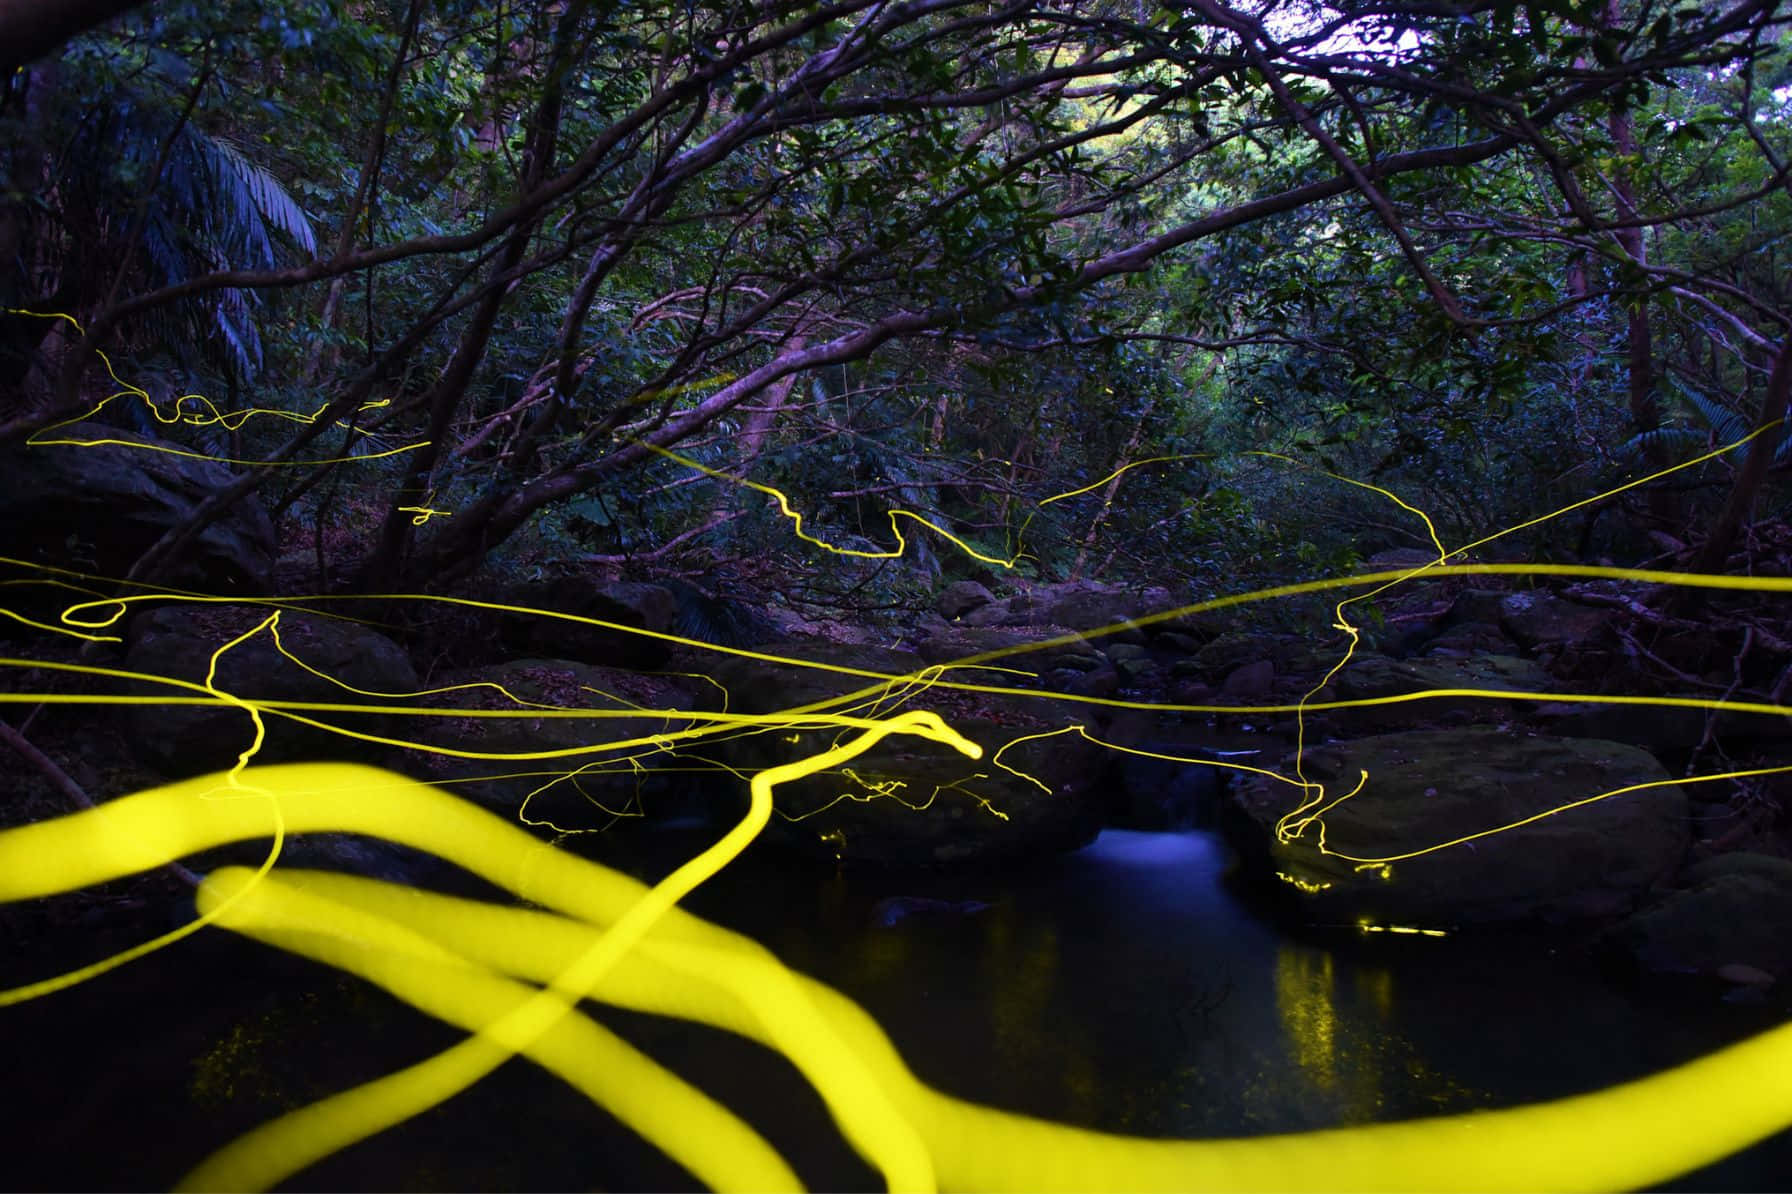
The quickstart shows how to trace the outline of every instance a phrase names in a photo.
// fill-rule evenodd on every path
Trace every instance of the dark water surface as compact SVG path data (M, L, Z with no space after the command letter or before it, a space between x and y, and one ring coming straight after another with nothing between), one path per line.
M836 986L876 1015L919 1077L952 1094L1035 1115L1144 1136L1206 1137L1257 1134L1420 1116L1564 1096L1655 1071L1772 1025L1771 1010L1640 995L1533 945L1400 939L1372 952L1289 940L1249 914L1222 885L1227 855L1213 835L1107 832L1088 850L1024 871L967 877L835 877L769 852L747 857L690 900L692 911L755 936L790 964ZM165 1188L214 1148L274 1115L424 1057L458 1038L367 985L211 930L197 938L68 992L0 1011L0 1183L10 1189ZM445 1106L299 1175L292 1189L683 1189L693 1181L555 1080L519 1061ZM750 1120L816 1189L877 1189L876 1177L841 1145L818 1101L783 1060L721 1033L604 1010L600 1018ZM1792 1189L1792 1134L1787 1133L1675 1184L1686 1190ZM704 844L700 838L669 832L594 840L593 856L655 878ZM14 957L6 981L49 974L44 959ZM884 902L892 898L987 902L984 909Z

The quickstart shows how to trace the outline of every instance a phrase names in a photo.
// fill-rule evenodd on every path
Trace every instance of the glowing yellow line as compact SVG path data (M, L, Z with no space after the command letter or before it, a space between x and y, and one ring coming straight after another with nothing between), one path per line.
M1214 453L1190 453L1151 457L1131 462L1116 469L1100 479L1083 487L1051 496L1040 500L1035 504L1040 507L1087 493L1097 489L1114 479L1133 469L1153 464L1198 459L1213 459Z
M105 437L96 439L44 438L48 433L93 417L118 397L134 397L140 400L153 418L166 426L178 422L197 427L220 425L231 431L239 430L252 416L263 415L303 425L313 424L328 404L321 405L310 416L271 408L252 408L234 412L222 413L210 399L198 394L184 394L173 401L173 413L166 415L148 391L119 377L108 354L96 348L95 352L113 381L122 388L83 413L35 431L25 441L28 446L72 446L87 447L111 445L230 465L265 467L308 467L320 464L351 463L388 458L426 446L425 442L359 456L276 462L232 458L184 450L168 445ZM78 321L66 313L40 312L16 308L0 308L0 312L37 318L65 320L85 339L87 333ZM201 405L210 415L182 413L189 399ZM362 403L358 412L389 406L388 398Z
M860 1109L843 1117L858 1146L877 1156L894 1188L927 1188L930 1170L952 1189L1077 1190L1099 1185L1139 1190L1586 1190L1649 1187L1757 1141L1792 1121L1792 1024L1679 1067L1588 1095L1507 1110L1291 1135L1219 1141L1133 1140L1004 1113L939 1094L914 1078L871 1018L837 992L780 967L760 946L667 905L657 918L637 912L651 896L635 881L535 842L520 830L404 778L357 765L321 764L256 769L251 779L280 802L291 832L352 831L391 837L440 854L560 914L476 903L347 876L306 874L260 883L235 867L210 877L201 899L230 926L337 963L389 954L381 981L413 969L419 980L395 991L442 1014L480 1025L494 1052L540 1045L539 1056L564 1054L563 1037L545 1038L579 995L568 978L592 977L589 993L607 1002L712 1023L784 1050L827 1096ZM266 834L267 816L238 802L198 799L217 781L203 778L123 798L100 809L0 833L0 899L32 898L117 877L232 840ZM337 1126L327 1117L298 1120L290 1151L232 1146L190 1175L185 1186L247 1188L271 1172L294 1173ZM492 976L505 973L551 985L521 1007L540 1008L541 1032L516 1013L493 1020L517 995L489 1001ZM635 942L605 969L590 964L632 911ZM708 1160L745 1186L741 1157L719 1145ZM707 1147L701 1137L688 1136L687 1164ZM670 1124L685 1122L683 1101L670 1099ZM293 898L294 893L331 901L329 908ZM394 1103L377 1100L373 1110L389 1117ZM650 1118L651 1109L636 1105L623 1113ZM225 915L219 899L240 896Z
M794 534L801 540L837 555L867 559L900 559L906 551L906 540L897 521L898 517L906 517L932 530L976 560L1009 569L1026 556L1021 552L1006 560L981 553L960 538L925 517L903 509L887 510L892 533L897 539L896 549L886 551L868 551L838 547L803 531L803 514L792 507L786 495L776 488L715 469L676 452L641 440L633 441L654 453L708 476L772 497L785 517L791 520Z
M603 978L686 895L728 863L758 835L770 817L773 787L836 766L866 751L891 733L913 733L947 745L975 759L982 751L931 713L914 711L874 725L849 742L822 753L761 771L750 783L751 801L747 815L721 840L686 863L627 907L602 936L552 978L548 988L481 1028L466 1041L409 1068L286 1115L243 1136L200 1166L182 1185L186 1188L268 1188L317 1160L432 1107L481 1078L510 1055L528 1049ZM846 1134L886 1176L893 1190L932 1190L932 1163L920 1138L850 1051L816 1024L801 1046L824 1056L821 1090Z

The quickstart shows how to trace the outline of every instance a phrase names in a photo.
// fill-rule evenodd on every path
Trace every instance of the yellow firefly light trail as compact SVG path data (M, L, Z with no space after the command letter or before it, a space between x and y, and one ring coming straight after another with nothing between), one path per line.
M1651 1185L1732 1152L1792 1123L1792 1024L1653 1077L1583 1096L1511 1110L1258 1139L1219 1141L1135 1140L1052 1124L956 1100L918 1082L868 1015L827 986L784 969L758 944L681 911L674 899L719 862L721 843L655 889L550 847L451 796L385 771L341 763L252 768L239 777L276 801L288 832L349 831L384 837L441 855L551 911L539 912L457 900L370 880L277 872L259 882L241 867L212 875L200 901L223 924L362 972L457 1023L482 1025L472 1040L499 1057L521 1048L568 1074L580 1074L578 1051L607 1046L581 1029L561 1029L581 996L700 1021L742 1033L782 1051L822 1090L845 1133L897 1189L1029 1189L1401 1190L1620 1189ZM31 898L128 875L227 841L266 836L273 826L267 801L207 799L223 782L213 776L145 791L84 812L0 833L0 899ZM675 1155L717 1189L784 1185L783 1172L749 1132L659 1075L639 1089L597 1091L588 1064L580 1086L656 1141L678 1124L689 1128ZM254 1149L228 1147L190 1176L191 1187L270 1185L339 1142L340 1125L317 1126L299 1113L270 1125ZM755 808L765 808L773 784L811 773L817 755L756 776ZM886 729L953 741L944 724L907 714ZM419 958L429 982L395 980L391 958ZM648 1092L676 1108L670 1121L637 1103ZM378 1090L364 1109L414 1112L422 1107L384 1106ZM498 978L549 984L529 996ZM868 747L870 731L835 749ZM747 836L752 815L729 836Z
M874 1020L832 988L788 970L759 944L683 912L677 903L731 860L766 826L777 784L838 769L892 734L915 735L978 759L983 752L931 712L849 716L821 711L864 701L877 711L934 687L1117 707L1229 713L1284 711L1310 711L1449 696L1674 705L1785 716L1776 703L1442 688L1360 701L1314 702L1322 681L1293 705L1201 706L1068 697L945 679L945 666L899 676L727 648L725 653L841 672L869 681L861 690L769 716L681 713L686 729L598 746L514 753L510 758L550 758L782 726L838 730L833 748L752 775L748 815L721 840L652 888L556 849L450 795L392 773L346 763L251 767L254 745L230 772L152 789L52 821L0 832L0 900L35 898L140 872L229 841L274 838L261 869L222 868L203 882L193 925L64 977L0 993L0 1005L48 993L210 924L230 929L359 975L470 1035L441 1054L263 1125L202 1162L184 1181L189 1189L269 1188L339 1149L436 1106L518 1053L548 1068L716 1190L797 1189L792 1168L738 1116L597 1025L580 1005L587 999L725 1028L782 1053L819 1092L848 1142L897 1190L1399 1190L1620 1189L1651 1186L1748 1145L1792 1123L1792 1024L1650 1078L1547 1104L1442 1118L1239 1141L1133 1140L1040 1121L957 1100L918 1081ZM963 669L1082 638L1271 597L1377 585L1334 606L1334 626L1351 637L1334 675L1356 649L1346 607L1413 578L1480 575L1577 576L1772 593L1792 593L1792 579L1706 576L1570 565L1448 563L1469 549L1734 449L1732 444L1449 552L1424 513L1388 490L1325 472L1326 477L1378 493L1423 522L1437 561L1411 569L1290 584L1121 622L1099 631L1000 648L947 666ZM456 899L367 879L273 869L285 833L367 833L437 854L491 881L541 910ZM0 701L230 704L254 720L258 746L267 713L374 742L429 748L329 726L295 712L368 712L368 706L249 700L216 687L218 655L264 630L284 654L276 614L218 650L203 684L162 680L194 695L171 698L4 693ZM1514 822L1389 858L1342 854L1326 846L1322 813L1354 793L1331 794L1302 776L1297 748L1294 776L1204 760L1277 779L1304 792L1282 832L1310 830L1317 850L1374 866L1465 843L1647 784L1605 792ZM920 522L978 560L1011 568L910 511L890 511L894 550L850 550L810 535L784 493L647 444L674 462L774 498L798 538L835 555L888 560L906 551L898 516ZM117 381L162 421L238 428L253 415L305 422L317 418L266 409L227 413L190 394L164 413L143 388ZM170 600L166 593L86 601L63 612L63 627L28 624L91 640L137 600ZM617 717L639 712L550 709L513 698L511 711L386 708L410 715ZM122 679L159 680L113 669L25 660L0 661ZM1127 464L1092 485L1041 500L1041 506L1087 493L1130 469L1186 458L1154 457ZM1014 738L991 757L1025 741L1088 731L1076 725ZM417 525L453 513L429 504L404 508ZM1778 767L1694 777L1681 783L1767 776ZM113 441L45 438L61 424L32 436L32 447ZM430 598L503 612L542 613L489 603ZM1365 931L1426 932L1399 926L1363 925ZM386 700L422 696L350 690Z

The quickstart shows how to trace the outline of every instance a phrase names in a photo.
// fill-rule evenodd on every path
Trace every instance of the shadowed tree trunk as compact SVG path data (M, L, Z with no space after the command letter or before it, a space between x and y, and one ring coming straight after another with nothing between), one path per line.
M1765 480L1779 445L1785 437L1784 421L1792 411L1792 335L1782 343L1775 359L1756 425L1774 424L1750 443L1747 456L1724 506L1713 523L1706 540L1690 566L1697 572L1719 572Z

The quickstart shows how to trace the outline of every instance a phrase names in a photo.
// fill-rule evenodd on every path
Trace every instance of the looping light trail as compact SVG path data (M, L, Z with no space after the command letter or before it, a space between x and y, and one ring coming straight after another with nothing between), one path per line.
M426 1108L518 1050L528 1052L630 1123L716 1189L793 1188L788 1169L753 1133L698 1094L588 1030L574 1005L581 997L712 1024L782 1051L825 1097L848 1137L895 1189L1080 1190L1610 1190L1647 1187L1734 1151L1792 1123L1792 1024L1669 1071L1595 1093L1516 1109L1282 1136L1220 1141L1140 1140L1072 1128L959 1101L919 1083L869 1016L831 988L783 968L758 944L679 911L675 900L719 866L722 842L654 888L565 853L449 796L385 771L341 763L255 768L242 776L264 799L214 800L220 778L207 776L119 799L104 807L0 833L0 900L35 898L131 874L224 842L267 836L282 819L288 832L359 832L396 840L454 861L546 911L459 900L370 879L302 872L264 876L236 867L207 878L200 907L220 924L365 975L405 999L474 1031L466 1043L404 1072L278 1119L217 1153L182 1182L185 1189L264 1189L345 1143ZM840 761L875 730L831 760L803 759L757 776L753 811L724 841L732 850L761 825L773 785ZM916 713L882 731L920 733L963 749L943 724Z
M272 839L259 868L224 868L204 880L196 922L96 964L0 993L0 1007L62 989L215 924L357 973L471 1034L459 1045L406 1069L277 1119L223 1149L188 1175L187 1188L266 1188L336 1150L430 1108L520 1053L545 1065L716 1189L794 1189L799 1181L781 1157L739 1118L599 1027L580 1006L591 999L723 1027L782 1052L820 1093L848 1141L897 1189L1376 1189L1618 1189L1652 1185L1792 1124L1792 1025L1643 1081L1551 1104L1438 1119L1241 1141L1139 1141L1050 1124L958 1101L918 1082L872 1019L832 989L785 969L759 945L681 912L677 903L736 856L768 823L778 785L834 771L856 786L836 799L891 799L922 809L951 789L1001 820L1008 816L970 788L983 771L937 787L923 804L902 797L902 782L847 766L892 734L920 738L977 761L986 750L919 705L935 689L1115 708L1225 714L1294 713L1298 732L1292 775L1222 759L1189 758L1104 742L1079 724L1016 735L995 748L988 765L1048 793L1047 782L1002 760L1019 745L1071 734L1120 753L1250 773L1298 790L1276 833L1386 878L1394 863L1502 833L1605 799L1658 785L1745 780L1792 770L1774 766L1626 786L1400 854L1347 853L1328 844L1324 815L1372 783L1366 772L1342 795L1304 776L1308 713L1453 697L1670 706L1785 717L1792 709L1766 702L1441 688L1345 702L1312 699L1353 659L1359 635L1347 607L1416 578L1483 575L1596 577L1734 591L1792 593L1792 578L1711 576L1573 565L1450 563L1490 541L1731 451L1754 436L1450 551L1425 513L1389 490L1327 472L1321 475L1377 493L1422 522L1437 559L1414 568L1310 581L1204 601L1092 631L1015 645L899 675L710 645L594 619L475 600L396 595L353 600L421 600L560 619L776 664L833 671L866 682L854 691L762 715L723 713L641 708L581 709L527 700L487 682L404 693L349 686L306 662L280 636L283 609L324 614L334 598L224 599L160 591L98 597L80 573L0 558L89 597L63 610L60 627L3 612L23 624L97 642L139 601L267 606L266 615L213 650L202 682L48 660L0 659L0 667L35 667L173 689L175 695L0 693L0 703L208 705L234 709L251 720L252 739L228 771L123 797L91 810L0 833L0 900L35 898L133 874L232 840ZM510 763L600 756L551 775L549 785L608 770L639 772L654 755L738 772L691 749L739 734L832 734L830 746L748 775L749 811L721 840L651 888L554 848L423 783L348 763L253 767L271 715L369 743ZM1014 656L1248 602L1341 589L1367 589L1334 604L1332 627L1346 636L1339 661L1293 705L1178 705L1054 694L954 677ZM457 863L543 910L459 900L364 879L274 870L287 834L354 831L403 843ZM332 725L323 715L371 713L405 717L637 719L664 713L659 730L568 747L495 753L446 747ZM292 663L371 703L263 700L219 683L226 654L263 634ZM894 551L845 549L808 534L784 493L645 444L681 465L774 498L800 538L835 555L887 560L906 551L899 517L920 523L982 562L1013 568L915 513L890 510ZM143 389L118 380L118 397L138 397L159 420L235 430L257 414L303 422L317 417L258 410L225 413L189 394L164 413ZM431 708L410 701L466 689L492 689L510 704L498 709ZM1133 468L1193 457L1141 459L1039 506L1088 493ZM1363 923L1363 932L1436 936L1437 929ZM444 515L432 497L410 512L416 525ZM41 438L32 445L120 442ZM1252 454L1305 469L1285 455Z
M328 404L322 404L309 415L276 408L253 408L225 413L202 394L185 394L175 398L167 412L145 388L120 378L108 354L97 348L93 351L119 389L82 413L32 433L24 442L34 447L61 446L88 447L112 445L229 465L260 467L307 467L323 464L358 463L399 455L426 446L423 442L347 457L275 462L256 459L241 459L187 450L163 443L151 443L113 437L79 438L68 436L49 439L50 433L93 417L118 398L137 398L150 416L163 425L183 424L194 427L216 426L235 432L253 418L261 417L304 425L314 424ZM87 334L78 321L66 313L49 313L17 308L0 308L6 314L66 321L83 339ZM391 405L389 398L364 402L357 410L363 412Z

